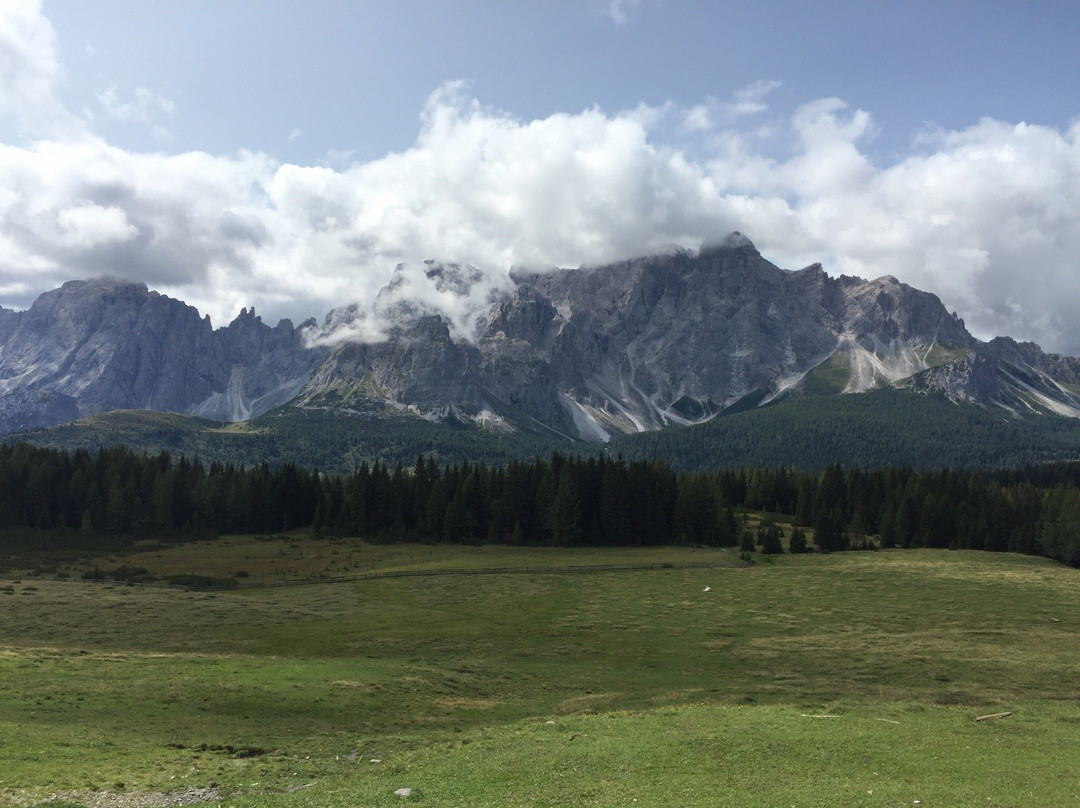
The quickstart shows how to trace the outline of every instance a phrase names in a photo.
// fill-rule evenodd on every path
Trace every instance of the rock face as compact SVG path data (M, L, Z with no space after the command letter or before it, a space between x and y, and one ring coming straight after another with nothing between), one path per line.
M1019 343L1007 337L998 337L987 343L977 343L974 349L957 359L919 373L905 381L905 386L918 391L942 390L953 399L998 406L1012 412L1049 412L1069 417L1080 417L1080 359L1045 353L1034 343Z
M871 281L848 277L829 278L818 264L798 271L783 271L764 259L749 240L735 232L718 246L593 268L535 273L511 273L513 288L496 295L474 341L457 338L439 315L402 312L381 342L338 345L295 401L302 406L338 406L372 399L438 417L450 413L505 424L532 422L576 438L605 440L614 434L703 421L728 408L752 406L795 392L854 393L885 385L944 391L954 398L1007 407L1080 416L1080 363L1006 340L983 343L970 336L958 316L948 313L938 298L886 277ZM454 287L460 295L468 294L468 283ZM431 275L445 287L442 269Z
M252 312L245 311L225 329L213 330L208 318L200 318L195 308L147 289L144 285L104 279L70 282L41 296L26 312L0 312L0 430L8 432L56 423L83 415L115 409L144 409L197 414L221 420L241 420L293 398L326 352L305 347L301 333L287 320L270 329Z
M1051 412L1080 418L1080 360L1045 354L1037 346L1000 338L987 343L974 339L936 297L886 277L871 281L849 277L829 278L818 264L796 271L782 270L765 260L747 238L735 232L720 244L694 253L682 251L599 267L516 273L498 279L469 267L435 262L400 266L371 307L349 306L329 312L321 331L332 347L307 349L301 331L287 320L270 329L250 310L216 332L193 308L134 284L108 280L72 282L42 296L25 313L0 309L0 431L16 431L119 407L194 413L219 420L246 420L287 401L308 408L407 410L433 419L468 418L500 429L539 428L575 438L602 441L616 434L701 422L732 408L743 409L796 393L857 393L887 384L1020 412Z

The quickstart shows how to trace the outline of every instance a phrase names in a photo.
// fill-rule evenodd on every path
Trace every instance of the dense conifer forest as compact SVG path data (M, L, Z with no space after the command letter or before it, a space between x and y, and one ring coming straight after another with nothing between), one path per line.
M133 541L145 537L210 537L224 533L266 533L307 526L327 535L357 536L376 541L577 545L636 545L695 544L782 552L782 532L768 517L751 535L738 515L744 510L763 511L794 527L787 545L795 553L807 546L826 551L880 547L941 547L1039 554L1080 566L1080 463L995 474L954 471L925 472L892 467L872 471L829 465L821 474L787 469L732 469L706 473L675 472L664 462L559 455L497 467L466 463L442 466L420 456L412 467L363 464L349 475L325 475L290 464L245 467L172 457L167 451L153 456L118 448L69 453L18 444L0 447L0 549L36 549Z
M885 389L854 395L794 395L768 405L722 415L701 425L620 436L610 446L628 459L663 457L675 468L696 471L737 466L772 467L796 465L801 469L819 471L836 462L848 467L873 468L885 465L906 466L925 471L941 468L992 470L1075 460L1080 456L1080 420L1061 416L1011 413L999 408L953 401L940 394L922 394L901 390Z
M117 445L154 456L162 451L251 468L265 461L275 470L288 463L347 476L363 463L411 466L417 456L434 457L440 466L478 462L501 467L512 461L525 462L554 453L648 461L661 456L675 471L709 471L721 468L789 466L816 473L837 462L847 467L874 468L889 465L927 471L939 468L990 470L1061 462L1080 459L1080 420L1061 416L1029 414L1023 418L1001 410L900 390L881 390L857 395L829 396L798 395L753 409L733 408L704 424L615 437L608 445L573 441L549 431L498 432L452 416L436 423L414 415L387 412L377 406L351 413L284 407L246 423L222 424L184 415L139 411L115 411L25 433L0 436L0 444L24 442L65 451Z
M248 422L225 424L187 415L139 410L106 412L50 427L0 437L0 444L22 442L67 451L81 448L94 453L102 446L123 446L140 453L155 454L165 450L173 454L250 467L266 461L273 469L287 463L346 475L363 463L411 464L418 454L435 455L441 464L480 461L499 466L513 459L523 459L570 451L575 442L550 433L543 435L525 431L501 433L450 417L436 423L415 415L388 413L376 405L361 411L339 412L285 407Z

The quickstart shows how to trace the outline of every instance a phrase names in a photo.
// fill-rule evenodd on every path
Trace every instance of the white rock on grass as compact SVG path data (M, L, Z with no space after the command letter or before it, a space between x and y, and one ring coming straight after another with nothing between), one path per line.
M412 789L407 787L403 787L395 790L394 794L401 797L406 798L412 795Z

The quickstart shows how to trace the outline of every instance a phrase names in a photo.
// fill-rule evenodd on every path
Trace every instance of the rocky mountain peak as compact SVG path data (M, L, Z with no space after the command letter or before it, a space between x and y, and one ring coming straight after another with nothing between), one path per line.
M21 312L0 307L0 347L7 341L10 336L18 326L22 316Z
M757 248L750 239L739 231L733 231L720 242L717 249L738 250L746 250L758 253Z
M129 294L135 296L147 296L160 294L156 292L151 293L145 283L128 280L110 276L103 276L94 278L66 281L59 288L45 294L53 294L59 297L70 297L77 296L87 299L106 296L112 294Z
M23 429L113 409L145 409L193 413L223 420L243 419L292 398L325 352L308 348L298 333L269 329L252 310L244 310L231 326L214 332L209 319L187 304L148 289L146 285L110 278L71 281L39 297L27 311L0 320L0 431Z
M247 322L256 323L262 323L261 317L256 314L255 308L253 305L250 309L246 307L242 307L238 315L232 322L234 324L238 324Z

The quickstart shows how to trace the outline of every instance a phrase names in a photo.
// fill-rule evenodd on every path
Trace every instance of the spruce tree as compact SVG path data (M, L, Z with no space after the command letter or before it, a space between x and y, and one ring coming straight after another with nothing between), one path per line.
M782 540L782 532L778 525L769 522L763 524L759 529L759 535L761 547L762 554L779 554L783 553Z
M792 532L789 542L789 549L792 554L802 554L808 551L806 536L802 527L795 527Z
M754 535L749 529L744 527L740 536L740 551L749 553L754 552L757 550L755 542Z

